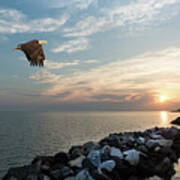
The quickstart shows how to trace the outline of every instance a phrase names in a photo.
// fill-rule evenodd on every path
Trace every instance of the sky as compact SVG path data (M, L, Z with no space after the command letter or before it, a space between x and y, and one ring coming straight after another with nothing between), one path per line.
M180 0L126 0L122 1L116 0L37 0L7 0L0 2L0 110L10 109L13 110L23 109L50 110L118 110L168 110L180 108L180 8ZM18 44L33 40L31 39L47 40L48 44L43 45L46 57L44 68L35 67L31 67L22 52L13 50Z

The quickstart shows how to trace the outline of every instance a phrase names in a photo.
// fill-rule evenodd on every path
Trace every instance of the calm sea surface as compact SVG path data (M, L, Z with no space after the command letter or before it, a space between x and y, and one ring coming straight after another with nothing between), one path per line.
M170 121L176 118L180 113L160 112L34 112L16 111L12 112L6 111L0 111L0 177L2 177L9 167L21 166L30 163L33 158L38 155L52 155L60 151L69 149L71 145L83 144L85 142L92 140L98 141L99 140L110 133L118 132L142 130L156 126L163 127L168 127ZM180 177L180 166L177 166L177 176Z

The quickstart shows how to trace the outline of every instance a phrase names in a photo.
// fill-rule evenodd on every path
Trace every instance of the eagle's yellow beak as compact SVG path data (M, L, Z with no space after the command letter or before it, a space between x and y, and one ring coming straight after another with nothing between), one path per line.
M45 40L39 40L39 42L38 40L39 44L45 44L49 43Z
M19 47L17 47L12 50L21 50L21 48Z

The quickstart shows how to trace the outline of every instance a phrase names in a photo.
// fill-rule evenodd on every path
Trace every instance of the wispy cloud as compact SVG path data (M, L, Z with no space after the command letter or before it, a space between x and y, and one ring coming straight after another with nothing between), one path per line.
M73 27L67 28L64 31L64 36L66 37L70 37L89 36L95 33L102 31L106 31L115 27L121 27L134 24L144 26L158 20L159 22L167 20L178 14L178 10L169 12L163 10L170 5L174 5L180 2L177 1L179 0L171 0L167 1L163 0L148 0L150 1L142 0L136 0L136 1L129 3L129 4L109 9L104 10L100 17L89 16L83 20L81 20L74 25Z
M81 39L71 40L69 41L61 45L60 45L52 50L55 53L64 52L71 53L79 51L84 51L82 50L88 49L89 43L88 39L83 38L79 38Z
M138 99L144 98L145 95L149 97L153 97L157 95L165 94L172 98L178 95L180 88L180 82L179 78L180 74L179 70L180 64L180 48L170 48L156 52L149 52L133 58L124 61L120 60L102 66L85 72L77 72L62 78L58 78L58 82L56 75L51 74L48 78L47 76L45 81L54 83L47 89L43 93L44 95L55 96L67 92L72 91L67 96L62 98L61 100L66 101L107 101L111 102L118 101L134 101ZM42 84L44 81L44 77L42 80L40 77L45 76L41 75L33 79L39 80ZM54 75L56 80L54 82Z
M91 16L85 19L80 21L76 24L75 25L74 27L69 28L65 28L64 31L64 36L67 37L78 37L89 36L100 31L101 31L105 30L106 26L110 23L109 22L106 17L98 18Z
M99 63L98 62L100 61L93 59L88 60L84 61L84 63L89 64Z
M3 34L12 33L20 33L25 32L29 33L42 32L49 32L57 30L60 27L65 24L68 18L67 14L56 18L52 18L48 17L49 18L33 19L29 19L26 15L19 11L15 9L0 9L0 17L1 15L0 24L0 33L5 33Z
M116 22L117 25L123 25L126 23L132 24L136 23L145 24L149 22L149 21L156 20L153 18L156 18L156 15L163 15L165 14L161 14L164 7L174 4L178 2L177 0L171 0L167 1L161 0L151 0L147 2L148 1L142 0L138 0L140 1L136 1L124 6L118 7L114 9L109 11L109 14L112 20L113 18L114 22Z
M72 62L57 62L46 60L45 63L45 67L49 69L60 69L67 66L71 66L78 65L79 64L79 60L76 60Z
M77 8L80 9L87 9L90 5L95 4L96 4L98 0L67 0L69 1L65 0L58 1L56 0L52 0L52 1L48 3L52 4L50 6L54 8L61 8L65 7L77 9Z
M46 70L41 70L32 75L29 76L30 79L38 81L41 83L46 83L44 84L51 83L57 83L61 76L56 74L52 73L45 69Z

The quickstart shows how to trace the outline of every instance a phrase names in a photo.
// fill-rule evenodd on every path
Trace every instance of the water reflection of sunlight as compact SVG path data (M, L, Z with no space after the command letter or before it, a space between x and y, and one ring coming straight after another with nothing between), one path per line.
M161 111L160 114L162 125L167 125L168 123L168 113L165 111Z

